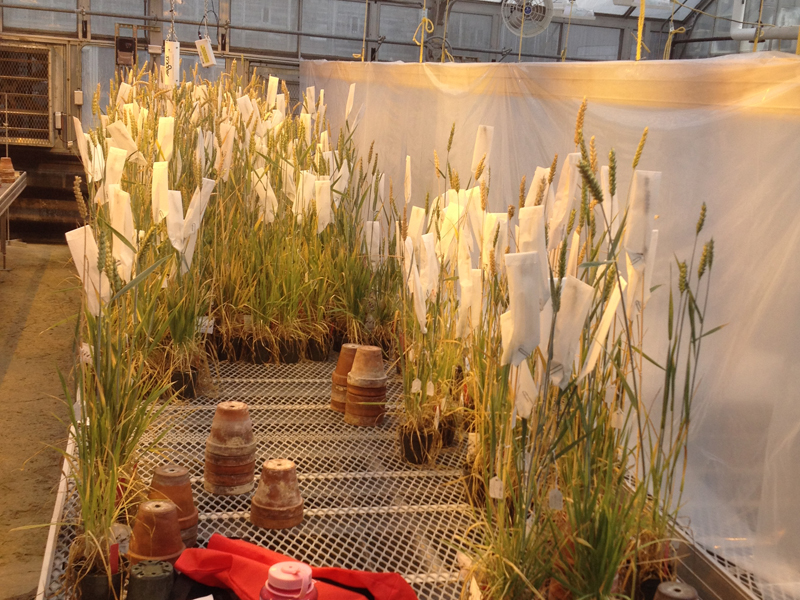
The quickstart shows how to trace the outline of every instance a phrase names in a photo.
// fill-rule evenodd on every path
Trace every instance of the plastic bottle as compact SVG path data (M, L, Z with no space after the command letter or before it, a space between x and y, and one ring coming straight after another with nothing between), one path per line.
M311 566L300 562L281 562L274 565L270 568L267 580L260 593L261 600L318 600L318 594L311 576Z

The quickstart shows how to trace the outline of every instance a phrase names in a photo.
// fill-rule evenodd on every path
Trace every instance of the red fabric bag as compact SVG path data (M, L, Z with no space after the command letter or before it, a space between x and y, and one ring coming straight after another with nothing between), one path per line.
M231 540L219 534L213 534L206 549L186 549L175 564L177 570L194 580L205 585L230 589L242 600L259 600L261 590L267 579L270 566L276 563L294 559L241 540ZM327 567L312 567L312 576L315 580L320 600L419 600L412 588L398 573L375 573Z

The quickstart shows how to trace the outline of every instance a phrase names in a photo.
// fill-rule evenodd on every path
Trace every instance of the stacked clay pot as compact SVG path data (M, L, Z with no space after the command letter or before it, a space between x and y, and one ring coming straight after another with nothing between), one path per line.
M295 463L286 459L275 459L264 462L258 488L253 496L251 504L250 521L258 527L269 529L287 529L300 524L303 519L303 501L300 495Z
M256 443L247 404L237 401L225 401L217 405L209 436L206 442L205 457L204 488L210 493L220 495L236 495L250 492L254 485Z
M0 183L13 183L16 179L16 173L13 166L11 159L8 157L0 158Z
M331 409L341 413L345 413L347 386L347 377L352 367L356 352L359 346L357 344L347 343L342 345L335 370L332 375Z
M149 500L171 500L177 507L182 540L187 548L195 547L197 541L198 511L195 505L188 470L184 467L170 464L160 466L155 469L150 488Z
M352 366L347 378L347 386L345 416L345 422L352 425L361 426L374 426L382 423L385 411L387 377L385 372L381 348L374 346L358 346Z
M181 535L178 512L178 507L172 502L168 500L151 500L142 503L139 507L131 536L128 557L133 565L145 560L154 561L164 561L174 564L185 548Z
M697 600L698 596L697 591L692 587L684 583L672 581L673 582L662 582L658 587L654 600Z

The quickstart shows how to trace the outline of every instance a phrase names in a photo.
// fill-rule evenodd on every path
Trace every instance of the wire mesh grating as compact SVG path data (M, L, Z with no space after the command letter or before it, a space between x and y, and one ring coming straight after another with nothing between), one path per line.
M52 146L51 109L51 50L45 47L35 46L10 46L2 45L0 49L0 143L20 144L42 146Z
M262 365L220 363L215 369L216 398L204 397L170 406L149 434L154 437L163 426L171 427L155 455L139 465L143 479L148 482L155 466L169 461L188 467L199 512L198 544L203 547L213 533L244 539L311 564L374 571L395 571L404 576L423 600L456 600L461 592L456 555L457 542L474 522L460 479L465 444L441 452L436 464L417 467L402 461L396 444L400 382L390 381L387 392L387 415L382 426L362 429L345 424L341 415L329 409L332 363L302 363L295 365ZM220 497L203 490L204 447L217 402L236 398L248 403L257 443L257 464L271 458L289 458L296 463L301 494L305 502L304 522L289 530L263 530L249 523L250 494ZM64 598L60 583L75 530L69 525L61 526L47 592L53 597ZM62 515L62 522L75 522L77 506L71 488Z

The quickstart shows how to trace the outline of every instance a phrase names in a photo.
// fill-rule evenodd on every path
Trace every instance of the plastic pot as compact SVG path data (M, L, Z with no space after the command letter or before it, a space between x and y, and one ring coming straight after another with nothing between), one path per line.
M191 400L196 398L196 387L198 376L198 369L192 366L189 371L173 371L171 379L173 389L176 390L179 397L186 400Z
M307 340L305 356L308 359L315 362L325 362L328 358L330 346L330 341L327 337L320 340L313 338Z
M300 358L300 344L298 340L292 339L278 339L278 350L279 362L282 364L293 364L299 362Z
M174 581L174 568L169 562L161 561L144 561L132 566L130 574L126 600L167 600L171 593Z
M435 446L436 431L420 431L416 429L405 429L400 431L400 442L402 457L406 462L417 465L425 463L432 457L432 453Z
M111 575L111 581L109 584L109 575L104 571L102 572L91 572L85 575L77 584L77 593L79 600L113 600L121 595L123 579L121 571L115 574Z
M451 414L441 418L439 424L439 431L441 439L442 447L453 447L456 443L456 435L458 426L458 422L455 416Z

